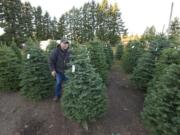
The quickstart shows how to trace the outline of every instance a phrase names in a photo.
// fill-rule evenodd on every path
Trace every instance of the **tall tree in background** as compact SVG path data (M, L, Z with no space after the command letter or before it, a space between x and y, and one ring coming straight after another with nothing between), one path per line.
M98 3L97 6L97 23L96 30L96 34L99 39L103 41L107 41L107 30L108 26L107 28L108 14L108 9L109 7L108 0L103 0L101 4Z
M109 18L108 16L109 20L108 18L108 37L107 37L108 39L110 44L113 45L114 45L120 42L120 37L125 36L127 32L127 29L125 29L124 23L121 17L121 13L118 7L117 3L113 4L115 5L110 5L109 11L108 14Z
M60 18L58 23L57 24L57 34L55 35L55 39L58 39L64 37L65 31L65 15L62 15Z
M3 6L2 10L4 14L4 18L2 19L4 19L1 23L1 27L4 28L5 33L2 38L1 36L2 41L7 41L9 43L14 39L18 44L20 41L20 39L22 35L20 25L21 9L22 5L20 0L2 0L2 6Z
M0 0L0 22L3 20L4 16L3 8L2 1L3 0Z
M48 12L46 11L43 17L43 35L44 33L43 40L45 40L51 38L51 36L50 32L51 34L50 29L51 19Z
M56 36L58 31L57 28L58 23L56 17L54 17L52 21L51 19L50 26L50 34L52 39L60 39L58 38L60 37L56 38Z
M156 30L155 26L150 26L152 27L147 27L143 34L142 39L143 40L150 41L154 39L155 38L157 34L156 35Z
M22 41L23 42L24 42L29 38L33 38L33 30L34 32L33 25L33 21L32 23L33 17L33 9L30 3L28 2L24 2L26 3L22 4L21 17L21 21L20 19L21 25L20 24L21 30L23 34Z
M42 10L40 6L36 7L38 8L34 8L34 13L35 21L34 19L35 27L35 33L37 40L42 40L44 35L43 30L43 19Z
M81 31L82 23L82 17L80 13L80 10L74 7L73 7L69 12L66 19L67 19L66 22L66 34L64 35L67 35L68 39L75 41L81 42L80 36L81 38L81 33L82 29Z
M120 37L127 34L127 29L125 29L124 22L123 22L121 17L121 13L116 2L114 5L110 5L108 4L108 0L103 0L102 3L97 6L97 37L101 40L109 42L112 45L114 45L120 41Z
M85 3L83 7L81 8L82 16L83 16L82 19L83 24L82 25L82 42L86 42L93 39L94 37L94 32L96 25L95 27L96 23L95 25L96 21L95 23L96 20L95 15L96 9L96 5L94 1L90 2L92 3Z
M2 7L0 12L4 12L4 17L0 16L1 20L3 19L0 24L1 27L5 29L5 34L0 37L2 41L10 42L14 39L17 44L25 42L29 38L35 39L41 41L39 40L55 39L59 39L66 36L70 40L75 41L81 43L87 42L96 38L108 42L112 45L114 45L120 41L120 37L126 33L128 33L124 26L124 22L122 21L121 14L117 5L118 4L110 5L107 0L103 0L102 3L97 3L94 1L86 3L81 7L77 8L73 7L72 9L61 16L58 22L56 18L52 19L47 11L44 15L40 6L36 7L32 7L30 3L28 2L23 3L19 0L2 0Z
M173 45L174 46L178 46L179 45L180 47L180 21L178 17L175 17L177 18L173 18L175 19L171 22L169 34L169 38Z

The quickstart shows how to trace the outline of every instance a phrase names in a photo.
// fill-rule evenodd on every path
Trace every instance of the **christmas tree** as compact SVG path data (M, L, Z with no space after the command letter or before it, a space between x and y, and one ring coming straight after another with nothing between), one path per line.
M152 54L156 56L156 59L159 59L159 57L162 51L165 49L170 47L170 43L166 36L162 34L158 35L156 35L153 39L149 41L148 45L148 49Z
M103 44L104 50L104 51L106 58L106 62L108 66L108 69L110 69L113 62L113 56L114 58L113 53L111 46L109 44L105 43Z
M8 47L4 45L1 45L0 48L0 90L5 91L15 91L19 89L19 75L21 71L21 61L15 53L11 47Z
M48 66L47 58L44 52L36 45L32 42L26 44L30 45L26 48L25 53L23 60L23 62L22 73L20 74L21 82L20 81L21 91L22 95L30 99L37 100L39 100L49 96L52 95L53 89L53 83Z
M156 68L155 70L156 74L155 72L155 77L153 78L158 78L162 73L164 69L168 66L172 64L180 64L180 51L178 49L172 48L169 48L165 49L162 51L160 56L156 64Z
M66 73L66 74L69 79L65 84L64 91L61 104L62 104L63 110L66 116L84 125L87 125L87 122L95 120L99 118L105 113L107 108L106 89L104 84L101 78L98 73L97 74L95 70L91 64L87 49L84 47L75 47L72 51L72 56L70 64L75 66L75 72L72 72L70 68Z
M117 46L116 44L116 49L115 56L117 60L120 60L123 54L123 45L122 44L118 44Z
M13 50L17 56L19 60L23 61L22 60L22 56L21 51L17 46L17 44L13 41L10 45Z
M147 126L153 131L155 135L179 135L180 133L180 82L180 65L175 64L171 64L171 65L166 67L160 76L159 79L154 82L154 87L150 87L148 91L147 95L145 99L143 112L142 115L144 121Z
M101 45L100 41L93 41L89 42L89 44L88 49L90 53L91 64L95 67L93 68L95 68L97 73L99 73L104 82L106 81L107 77L107 72L108 66L106 62L106 57L102 44Z
M128 73L132 73L134 69L134 67L136 67L138 59L140 58L144 51L143 46L143 44L139 41L134 40L136 41L131 41L129 42L125 51L122 58L122 65L124 70Z
M49 45L47 46L46 51L49 55L51 53L53 49L57 48L57 44L58 45L56 41L51 40Z
M137 65L134 70L131 78L132 80L139 89L146 90L147 87L150 80L153 78L155 66L155 56L152 54L148 52L146 53L144 53L141 58L139 58Z

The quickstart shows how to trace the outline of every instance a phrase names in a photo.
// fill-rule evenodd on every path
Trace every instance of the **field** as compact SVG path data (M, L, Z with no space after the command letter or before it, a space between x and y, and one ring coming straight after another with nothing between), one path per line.
M108 110L105 116L97 121L89 123L89 130L85 131L80 125L66 118L63 114L59 103L54 103L51 98L47 99L47 100L35 103L36 102L29 101L24 98L18 93L0 93L0 129L0 135L54 135L148 135L141 122L140 117L140 112L142 111L143 103L143 93L135 89L131 86L127 75L121 70L119 62L115 62L112 67L109 73L108 78Z

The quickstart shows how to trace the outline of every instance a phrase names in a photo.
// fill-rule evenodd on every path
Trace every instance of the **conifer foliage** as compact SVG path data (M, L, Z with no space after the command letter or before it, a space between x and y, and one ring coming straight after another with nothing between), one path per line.
M122 58L122 65L124 69L127 73L132 73L134 69L134 68L137 64L138 59L140 58L144 51L143 46L143 44L139 41L133 40L135 41L130 41L128 44L126 49Z
M0 91L15 91L19 89L19 84L20 78L19 80L19 75L21 71L21 61L11 47L8 47L4 45L1 45L0 48Z
M106 57L102 43L99 41L91 41L90 43L89 41L89 45L88 49L90 54L91 63L94 67L95 68L97 73L99 73L101 77L104 80L102 81L106 81L107 77L107 73L108 65L106 62Z
M152 54L148 52L147 52L143 54L142 57L139 58L137 65L134 70L131 78L132 80L139 89L146 90L147 87L150 80L153 78L155 66L155 56Z
M51 40L49 44L46 49L46 51L49 55L52 51L52 50L56 48L58 44L57 43L56 41Z
M114 57L112 49L110 45L111 44L104 43L103 46L104 47L104 51L106 58L106 62L108 66L108 69L110 69L113 62Z
M23 95L28 98L34 100L38 100L42 99L51 95L53 91L53 82L49 71L48 66L47 58L45 54L37 45L35 46L34 46L35 44L31 42L27 44L31 47L27 47L26 51L25 49L25 54L23 60L22 73L20 74L21 82L20 81L21 91L22 95ZM32 46L30 45L31 43L32 45Z
M116 44L116 49L115 56L117 60L120 60L123 54L123 45L122 44L118 44L117 46Z
M67 77L70 78L65 84L64 91L61 103L63 108L63 110L66 116L82 124L95 120L100 117L104 114L107 108L107 103L105 91L106 89L104 84L101 78L91 64L87 49L83 47L77 47L72 50L73 53L72 56L70 64L75 66L75 72L71 72L71 67L66 73Z
M160 76L158 80L154 82L154 87L150 87L148 91L147 97L145 98L144 109L142 115L143 119L148 127L153 131L155 135L179 135L180 133L180 114L180 65L175 64L171 64L171 65L165 68L165 69Z

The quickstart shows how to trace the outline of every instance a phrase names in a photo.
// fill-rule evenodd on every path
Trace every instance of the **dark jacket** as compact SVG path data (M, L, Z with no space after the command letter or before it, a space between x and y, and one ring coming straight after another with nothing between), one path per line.
M70 54L68 50L62 50L62 49L58 47L54 49L51 54L49 58L49 62L50 70L52 71L54 70L59 73L64 73L65 69L67 69L67 63L69 62L70 58Z

